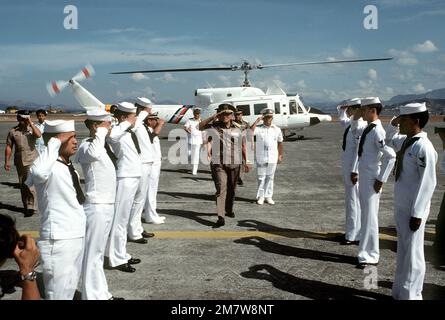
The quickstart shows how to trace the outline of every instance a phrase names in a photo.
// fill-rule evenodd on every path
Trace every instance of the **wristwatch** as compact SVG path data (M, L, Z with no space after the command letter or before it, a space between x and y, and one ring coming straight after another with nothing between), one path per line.
M29 272L28 274L24 275L20 275L22 281L28 280L30 281L34 281L37 277L37 273L34 271Z

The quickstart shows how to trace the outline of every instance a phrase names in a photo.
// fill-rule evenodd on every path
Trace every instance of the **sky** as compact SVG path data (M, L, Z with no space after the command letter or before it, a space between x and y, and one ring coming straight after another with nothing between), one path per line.
M78 106L69 89L53 98L46 91L46 83L52 80L68 80L89 62L94 67L96 75L81 83L102 102L109 103L145 96L157 101L169 100L182 104L194 104L194 91L199 88L237 86L242 83L243 73L231 71L124 75L111 75L110 72L155 69L239 65L246 60L252 63L270 64L340 59L394 57L393 61L323 66L310 66L273 68L254 71L250 75L251 84L264 90L271 86L279 86L287 92L298 93L308 102L336 102L357 96L379 96L384 100L398 94L415 94L445 87L445 0L340 0L336 1L252 0L152 0L64 1L48 0L16 1L2 0L0 26L0 102L32 102L43 104ZM368 4L377 7L377 29L366 29L363 22L370 14L363 11ZM67 29L63 26L71 12L63 13L66 5L74 5L77 10L77 29Z

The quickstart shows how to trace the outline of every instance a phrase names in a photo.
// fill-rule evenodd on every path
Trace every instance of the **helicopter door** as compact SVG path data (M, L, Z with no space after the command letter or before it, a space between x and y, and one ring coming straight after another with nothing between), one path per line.
M289 109L288 105L286 103L276 102L275 101L274 107L276 115L274 118L274 123L282 128L286 128L288 127Z

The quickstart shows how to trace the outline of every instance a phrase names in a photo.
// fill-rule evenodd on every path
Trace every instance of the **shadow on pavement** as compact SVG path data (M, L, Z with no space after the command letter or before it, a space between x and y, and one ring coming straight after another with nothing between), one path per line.
M3 209L8 210L14 212L23 213L23 214L25 213L24 208L11 205L0 202L0 209Z
M236 243L256 246L263 251L287 256L291 256L299 258L316 260L325 261L355 265L357 264L357 258L333 253L318 251L309 249L299 248L294 247L280 244L272 241L267 240L261 237L252 236L254 237L247 237L235 240L233 241Z
M11 187L15 189L19 189L20 191L20 184L18 183L2 182L0 184L6 186Z
M172 209L158 209L158 213L161 215L162 214L166 214L190 219L195 221L205 226L214 226L214 222L201 218L199 217L202 216L208 216L217 218L215 213L203 213L191 211Z
M281 271L270 265L264 264L250 266L248 271L242 272L240 275L245 278L248 278L264 280L271 282L274 287L278 289L316 300L391 300L392 298L382 294L370 291L362 290L325 283L319 281L303 279Z
M213 194L190 193L178 192L173 192L159 191L158 194L161 194L170 196L178 199L183 198L189 198L201 200L211 201L215 201L215 195ZM253 203L253 200L251 199L239 197L235 196L235 201L239 201Z

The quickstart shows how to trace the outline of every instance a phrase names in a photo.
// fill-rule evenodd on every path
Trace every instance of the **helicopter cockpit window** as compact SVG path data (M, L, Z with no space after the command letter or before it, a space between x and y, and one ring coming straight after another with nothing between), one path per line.
M297 109L297 105L295 100L294 102L293 100L289 102L290 114L296 114L298 113Z
M302 113L303 115L304 112L300 104L298 104L298 113Z
M281 114L280 106L280 102L275 102L274 104L275 114Z
M268 107L267 103L263 103L259 104L254 104L254 114L256 115L260 115L262 110L266 108L268 108Z
M251 114L250 111L250 105L238 105L236 106L237 110L238 110L243 112L243 116L249 116Z

